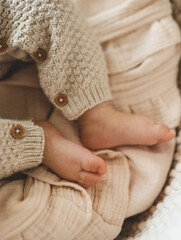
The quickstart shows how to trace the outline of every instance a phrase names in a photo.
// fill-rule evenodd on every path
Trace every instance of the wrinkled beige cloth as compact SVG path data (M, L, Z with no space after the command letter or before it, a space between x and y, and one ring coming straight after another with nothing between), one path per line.
M100 151L96 153L105 159L108 167L108 171L104 177L103 182L92 188L86 190L76 184L61 179L42 166L26 172L27 177L16 180L2 180L0 183L0 233L1 239L11 239L15 240L24 239L102 239L113 239L120 232L122 224L126 216L132 215L145 209L150 205L158 194L165 180L174 148L174 141L167 143L163 143L151 148L145 147L122 147L121 149ZM1 116L7 117L16 116L16 120L29 118L36 119L41 119L50 115L49 119L63 134L67 138L79 144L78 131L76 122L70 122L63 118L57 110L52 111L51 106L38 86L37 78L34 67L30 66L22 71L15 74L9 79L7 79L0 83L0 97L4 94L4 98L0 99L1 107Z
M48 240L93 239L114 239L120 231L125 218L145 210L151 205L163 187L171 162L175 144L174 140L167 143L162 143L151 147L137 146L121 147L110 150L103 150L95 153L105 159L108 169L101 183L94 187L86 190L76 184L61 179L43 166L27 171L25 177L21 176L17 179L0 180L0 239L15 240L31 239L39 240L44 239ZM180 33L173 20L166 17L136 31L122 35L114 40L109 40L102 45L108 65L111 86L113 94L113 103L118 110L143 114L164 122L172 127L177 125L180 119L180 98L176 83L177 67L180 56ZM0 114L1 118L30 119L38 120L46 119L53 123L62 133L65 137L79 144L77 122L71 122L62 117L60 113L52 108L39 86L37 74L34 66L29 66L10 77L0 82ZM145 49L150 50L151 39L155 39L156 34L162 37L156 46L155 51L148 51L145 55ZM166 22L172 31L173 38L170 37L170 32L162 25ZM143 59L138 53L144 54Z
M164 123L173 128L178 126L181 114L181 106L180 97L176 81L178 72L177 68L180 57L180 49L181 35L180 30L171 15L172 11L169 0L150 0L146 1L142 0L138 1L132 0L128 1L124 0L72 0L75 4L82 12L85 16L95 32L102 46L106 59L113 99L113 103L116 109L123 112L141 114L147 116ZM170 154L165 155L165 166L162 162L151 161L160 157L152 155L152 149L136 148L136 155L134 147L124 148L119 148L130 160L130 167L132 171L130 187L130 203L127 215L130 216L142 211L148 207L161 189L163 183L171 161L170 157L174 147L170 147ZM148 179L150 175L150 182L145 183L143 178ZM146 191L145 186L149 186ZM153 171L155 173L153 180ZM149 171L147 167L150 167Z

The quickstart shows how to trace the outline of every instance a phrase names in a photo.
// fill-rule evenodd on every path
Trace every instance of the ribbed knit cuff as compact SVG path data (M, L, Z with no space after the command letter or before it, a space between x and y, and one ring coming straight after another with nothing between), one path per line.
M18 121L4 120L0 120L0 179L7 177L17 172L21 171L38 166L42 161L43 157L44 145L45 142L43 129L30 121ZM21 138L17 138L13 137L11 133L13 126L17 126L22 125L24 133Z
M99 104L104 103L102 102L108 101L112 99L112 97L109 85L106 86L105 81L103 87L100 81L97 85L93 85L89 86L89 88L82 90L84 89L79 88L74 95L68 98L68 104L65 106L61 108L61 111L65 116L67 118L70 120L75 120L79 118L83 113Z

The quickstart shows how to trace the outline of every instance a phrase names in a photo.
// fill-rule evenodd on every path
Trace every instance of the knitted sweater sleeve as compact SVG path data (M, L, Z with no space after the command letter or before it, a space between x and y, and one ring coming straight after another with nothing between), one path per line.
M0 34L0 38L5 40L9 49L20 49L24 51L36 61L40 80L40 84L50 101L70 120L76 119L86 111L98 104L111 99L111 95L109 86L105 60L100 46L86 21L70 0L43 0L45 1L33 0L22 1L16 0L0 0L1 5L0 8L0 17L2 21ZM43 59L41 59L41 54L44 54Z
M44 146L44 136L43 129L30 121L19 121L4 119L0 119L0 179L7 177L19 171L21 171L38 166L42 162Z
M56 95L60 93L66 94L68 100L67 104L62 107L58 107L64 114L70 120L76 119L87 110L104 101L111 99L106 66L101 48L86 21L76 9L72 5L69 1L62 0L61 3L62 7L59 7L59 11L56 11L57 15L54 19L57 27L54 29L50 20L51 38L52 45L50 45L49 54L50 61L46 61L46 63L39 65L41 84L50 99L53 104ZM52 83L49 88L46 88L45 80ZM61 17L61 25L59 20Z

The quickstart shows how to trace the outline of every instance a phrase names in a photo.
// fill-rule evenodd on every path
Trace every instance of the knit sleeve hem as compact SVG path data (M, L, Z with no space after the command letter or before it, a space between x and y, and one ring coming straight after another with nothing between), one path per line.
M30 121L20 121L4 120L0 120L0 179L7 177L17 172L21 171L38 166L42 162L43 156L44 146L45 142L43 129ZM11 133L14 126L21 126L23 130L23 134L20 138L13 137Z
M79 118L83 113L99 104L103 103L103 102L111 100L112 98L111 92L109 87L101 86L101 81L97 86L93 85L89 86L89 88L82 90L80 87L77 91L76 94L69 99L69 104L68 104L64 107L61 108L61 111L67 119L71 120L75 120Z

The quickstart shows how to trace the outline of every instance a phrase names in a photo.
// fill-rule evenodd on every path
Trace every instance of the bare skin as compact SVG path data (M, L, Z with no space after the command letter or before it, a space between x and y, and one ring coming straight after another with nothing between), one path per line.
M119 112L114 109L109 102L105 102L100 104L88 111L83 114L79 119L81 138L84 145L90 149L96 150L100 149L109 148L121 145L152 145L156 144L161 141L165 142L170 140L175 137L175 130L170 129L165 125L161 123L156 122L146 117L139 115L125 113Z
M45 136L44 159L43 164L49 168L58 175L65 179L75 182L86 188L93 186L100 182L102 180L102 176L106 171L106 165L104 160L96 156L91 152L87 149L69 141L63 137L57 129L53 125L46 121L36 121L35 123L43 128Z
M108 101L104 103L100 104L84 113L78 120L79 122L81 138L84 145L90 149L96 150L101 149L115 147L119 145L154 145L161 141L168 141L175 137L175 131L160 123L155 122L147 117L119 112L114 109ZM93 186L100 182L102 180L102 176L106 173L106 165L104 160L95 155L87 149L69 141L63 137L59 131L51 124L46 121L36 121L35 123L43 128L45 136L45 143L43 164L50 168L54 172L63 178L78 183L85 188Z

